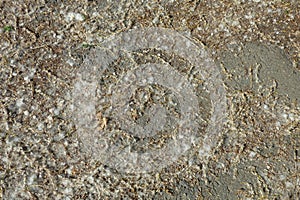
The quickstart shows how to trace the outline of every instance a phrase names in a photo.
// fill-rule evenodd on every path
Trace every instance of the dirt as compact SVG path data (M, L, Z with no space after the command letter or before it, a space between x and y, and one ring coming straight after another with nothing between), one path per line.
M0 0L0 194L0 199L300 199L299 175L300 121L300 68L299 59L300 39L299 20L300 5L297 0L285 1L281 0L221 1L208 0L194 1L89 1L54 1L38 0L7 1ZM201 59L200 73L191 73L197 64L192 62L189 54L171 53L153 48L133 51L127 49L99 78L94 94L91 90L85 93L106 100L97 104L79 120L74 117L74 91L80 72L88 61L93 65L94 58L90 56L95 49L101 48L109 38L125 33L130 30L140 30L151 27L169 29L192 42L205 58ZM127 158L128 154L115 154L104 155L111 163L92 156L94 152L100 152L92 146L86 151L87 143L78 130L79 122L90 122L90 116L94 116L90 130L106 131L116 150L128 146L136 152L149 152L160 149L175 138L180 139L176 123L183 115L190 116L191 123L200 127L186 154L178 157L174 162L146 173L124 173L113 159ZM172 70L160 85L147 81L145 86L134 89L129 105L131 110L125 113L121 108L110 111L109 103L114 102L123 108L117 96L115 101L111 101L110 96L102 96L103 92L108 94L111 88L125 93L129 91L115 86L119 83L127 84L129 80L120 78L130 70L144 78L146 73L138 70L136 66L153 62L170 66ZM170 77L179 77L173 70L189 80L195 88L195 96L185 95L190 87L183 87L182 96L194 99L185 108L194 108L193 103L197 101L200 106L191 113L179 109L185 104L176 94L176 87L166 88ZM151 125L150 130L166 129L155 136L148 137L130 134L122 126L124 113L134 123L144 126ZM207 73L202 67L212 66L216 68L215 73ZM98 140L88 137L92 145ZM210 126L213 122L217 125L216 131ZM155 79L159 72L154 70L152 74ZM219 125L213 115L221 118ZM137 42L149 41L142 37ZM215 115L219 108L223 114ZM209 137L208 133L214 133L216 137ZM164 164L164 159L155 156ZM226 106L221 104L226 98ZM150 121L158 113L156 120ZM148 167L144 162L143 169ZM166 114L166 118L159 117Z

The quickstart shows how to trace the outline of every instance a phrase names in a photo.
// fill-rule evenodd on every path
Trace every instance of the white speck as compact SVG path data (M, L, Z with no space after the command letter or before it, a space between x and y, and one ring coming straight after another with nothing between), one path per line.
M295 120L294 116L295 115L291 113L288 115L290 120L294 121Z
M226 166L222 163L218 163L216 167L219 169L222 169Z
M54 109L54 113L55 115L59 115L60 110L58 109Z
M250 21L251 26L252 25L255 25L255 21ZM252 18L252 17L251 16L251 18Z
M288 118L288 115L285 113L283 113L282 116L285 120L286 119Z
M154 77L153 76L149 76L148 79L148 83L153 83L154 81Z
M32 175L28 178L27 184L29 185L33 185L32 184L36 178L36 175L34 174Z
M27 76L25 77L24 78L25 82L28 83L29 81L29 77Z
M55 136L55 140L59 141L60 140L64 138L66 136L62 133L59 133L59 134ZM62 149L65 147L61 146Z
M280 180L285 180L286 178L286 176L282 174L282 175L279 176Z
M59 39L63 39L63 35L57 35L56 37Z
M211 147L208 145L204 145L202 149L199 150L199 155L204 157L208 157L209 155L209 151L210 153Z
M265 110L269 110L268 105L265 105L264 103L263 107Z
M44 126L44 124L43 123L39 123L38 126L38 130L41 131L43 130Z
M234 20L233 22L232 20L232 26L236 26L240 25L239 21L238 20Z
M94 183L94 178L91 176L90 175L87 179L87 180L90 184Z
M9 47L10 43L6 42L1 43L4 45L2 46L6 48L7 47Z
M99 14L98 12L93 12L92 15L92 17L96 17L100 15Z
M48 116L47 118L50 122L51 121L53 120L52 116Z
M69 22L75 19L77 21L83 21L85 18L82 14L78 13L70 12L65 16L65 20Z
M82 14L78 13L76 13L75 16L75 20L79 21L83 21L85 18Z
M268 8L267 11L268 13L272 13L274 11L270 8Z
M28 116L29 114L30 113L26 110L25 112L24 110L24 115Z
M2 157L2 160L4 163L8 163L10 161L6 158L8 157L4 157L3 159Z
M248 19L252 19L253 18L253 14L249 12L246 16L245 14L245 18Z
M256 152L251 151L249 155L249 157L253 158L256 154Z
M188 47L192 46L191 42L187 41L186 44L187 47L190 48Z
M72 59L69 59L65 62L67 62L67 64L71 65L69 66L74 66L75 63L74 62Z
M222 24L219 24L219 29L222 30L225 28L224 23L220 23Z
M73 20L74 16L74 13L69 13L65 16L65 20L69 22Z
M93 43L95 39L94 39L92 35L87 34L86 37L87 44L88 43Z
M72 171L73 167L72 165L71 167L69 167L66 171L68 175L72 175Z
M4 129L8 131L9 129L8 123L7 122L3 122L2 126L6 128ZM2 137L3 136L4 138L4 133L0 133L0 137Z
M61 183L65 186L70 185L71 182L69 180L65 179L64 180L63 179Z
M294 184L292 183L287 181L286 183L286 187L289 188L295 187L294 186Z
M276 129L279 130L281 126L281 124L278 120L276 123Z
M24 106L23 99L22 97L20 100L19 98L16 102L16 106L21 107L23 104Z
M153 24L158 24L159 22L159 16L156 16L152 21Z
M24 77L25 82L27 83L31 80L29 79L32 79L36 71L36 69L31 69L29 74L28 75Z

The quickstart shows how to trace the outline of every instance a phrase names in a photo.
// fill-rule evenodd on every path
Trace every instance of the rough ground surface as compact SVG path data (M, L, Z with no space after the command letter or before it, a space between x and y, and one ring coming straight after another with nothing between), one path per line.
M300 135L300 61L300 3L296 0L258 0L246 1L242 0L164 1L45 1L6 1L0 0L0 185L0 199L168 199L298 199L300 195L299 161ZM223 138L207 163L199 162L196 155L187 163L181 161L159 172L140 175L122 174L81 153L81 146L76 133L76 128L69 111L75 74L89 51L107 37L131 29L140 27L159 27L170 28L188 36L197 42L202 42L213 56L222 73L227 92L228 104L228 120L223 131ZM156 53L150 51L144 53L151 55ZM150 91L160 89L150 87Z

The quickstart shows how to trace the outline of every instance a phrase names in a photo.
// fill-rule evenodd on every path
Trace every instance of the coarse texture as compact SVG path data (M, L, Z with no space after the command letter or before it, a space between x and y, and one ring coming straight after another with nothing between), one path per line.
M14 1L0 0L0 187L0 199L170 199L297 199L300 195L299 161L300 135L299 81L300 33L299 25L300 17L300 3L296 0L285 1L281 0L246 0L154 1L110 1L106 0L66 1L43 0L35 1L26 0ZM196 153L188 161L180 160L159 172L136 175L119 173L105 164L82 153L81 143L76 134L76 128L70 110L76 73L93 48L109 37L131 29L145 27L158 27L169 28L191 38L197 43L203 43L218 65L226 87L228 103L228 119L218 147L207 162L202 162ZM150 50L143 52L137 52L132 55L137 63L145 63L152 60L165 60L176 69L188 65L186 58L180 58ZM114 81L114 70L127 63L126 54L104 79L108 84ZM155 87L143 88L142 92L147 92L160 97L164 92L164 88ZM145 111L137 106L142 101L137 98L135 119L144 121L140 115ZM106 118L98 114L103 129L106 125ZM143 144L133 147L141 151L145 150ZM207 106L205 93L199 93L204 96L203 107ZM210 114L204 109L205 116Z

